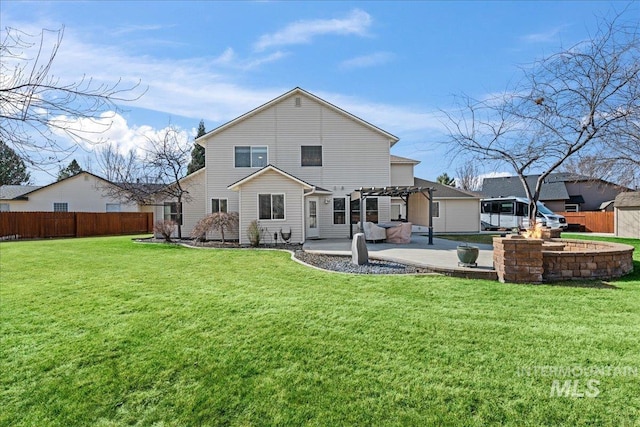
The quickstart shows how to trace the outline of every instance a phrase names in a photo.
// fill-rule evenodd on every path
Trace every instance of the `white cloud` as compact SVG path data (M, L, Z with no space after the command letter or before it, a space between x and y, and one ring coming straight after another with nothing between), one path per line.
M559 34L566 28L566 25L562 25L545 31L527 34L521 37L522 40L529 43L541 43L554 42L558 41Z
M204 119L206 123L214 126L235 118L280 95L293 87L269 86L255 88L239 83L242 78L241 71L281 58L286 54L279 51L245 59L239 58L233 48L229 47L212 57L195 57L178 60L170 58L135 55L127 53L122 45L110 45L104 46L88 43L87 38L67 27L62 45L54 62L52 73L61 78L61 83L77 81L84 76L91 76L95 84L112 84L121 78L124 85L140 82L149 90L140 98L123 104L124 108L135 107L166 114L167 119L172 116L182 116L196 120ZM440 114L411 105L405 106L372 102L368 99L345 96L338 93L324 93L311 87L304 87L322 98L405 140L411 137L420 140L433 139L443 131ZM94 123L77 123L84 129L107 124L108 130L99 137L118 143L123 151L141 145L140 134L160 131L138 122L133 126L121 115L105 116Z
M170 26L154 25L129 25L125 26L119 27L113 30L113 35L119 36L136 32L156 31L168 28L174 27L174 25Z
M362 68L380 65L387 63L393 59L394 55L389 52L376 52L371 54L357 57L347 60L343 61L340 66L341 68L348 69Z
M108 143L115 145L122 155L134 150L141 158L155 141L161 140L169 128L155 129L149 125L135 126L130 126L122 115L110 111L102 113L100 117L92 119L86 118L70 118L62 116L56 117L49 121L56 126L52 128L53 133L60 137L68 139L70 143L76 143L86 151L95 152ZM183 148L191 144L192 136L189 131L177 128L177 141ZM69 132L76 137L69 138Z
M311 42L314 37L318 36L331 34L338 35L352 35L365 36L372 22L371 16L367 13L359 9L355 9L342 19L330 19L304 20L295 22L272 34L265 34L261 36L254 46L257 51L261 51L274 46L280 46L296 44L306 44Z

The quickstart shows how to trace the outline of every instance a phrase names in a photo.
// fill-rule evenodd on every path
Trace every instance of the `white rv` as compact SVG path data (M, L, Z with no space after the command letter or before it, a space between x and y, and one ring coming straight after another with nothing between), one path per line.
M517 197L503 197L497 198L481 199L481 222L483 230L508 229L517 227L521 229L527 228L529 224L528 214L529 200L525 198ZM566 229L568 225L564 216L556 214L550 210L542 203L538 201L537 206L538 210L537 214L538 222L553 229Z

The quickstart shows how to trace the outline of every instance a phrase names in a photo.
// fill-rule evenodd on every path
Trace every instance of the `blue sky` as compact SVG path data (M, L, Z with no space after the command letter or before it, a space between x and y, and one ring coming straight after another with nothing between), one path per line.
M202 118L208 131L298 86L400 137L391 153L421 160L415 175L432 180L445 171L453 176L456 165L447 157L440 111L452 108L453 95L465 93L480 98L502 90L518 76L518 67L588 37L598 17L623 8L629 3L588 1L556 2L461 2L279 2L137 1L41 2L1 0L2 27L13 27L31 32L65 26L64 39L52 72L69 81L85 74L101 81L141 82L149 90L139 100L122 105L127 111L113 124L107 136L125 149L137 145L139 133L158 131L170 123L192 133ZM90 152L79 150L76 156L83 166L94 167ZM51 176L34 172L37 185L51 182ZM638 3L631 4L632 13L638 12Z

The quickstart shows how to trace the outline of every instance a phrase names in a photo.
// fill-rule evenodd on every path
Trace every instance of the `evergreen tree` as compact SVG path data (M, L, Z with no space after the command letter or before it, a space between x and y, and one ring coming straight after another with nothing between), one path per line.
M194 142L194 146L191 152L191 160L187 168L187 174L190 174L204 167L205 165L205 148ZM198 127L198 131L196 137L197 138L205 134L206 132L203 119L201 120Z
M455 183L455 179L448 176L446 172L437 177L437 182L444 185L453 186Z
M25 163L21 157L10 147L0 140L0 185L17 185L28 184L30 179L30 173L27 172Z
M60 181L83 172L83 170L75 159L73 159L69 165L65 168L60 170L58 174L57 181Z

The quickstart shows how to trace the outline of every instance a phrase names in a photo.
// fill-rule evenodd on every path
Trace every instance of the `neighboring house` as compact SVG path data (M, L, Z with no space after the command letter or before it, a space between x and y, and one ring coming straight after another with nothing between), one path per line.
M38 187L30 186L0 186L0 211L30 211L53 212L128 212L151 211L151 207L141 206L135 203L128 203L104 195L104 186L114 186L111 182L89 172L82 172L78 174L45 186Z
M605 202L613 200L617 195L630 189L600 179L568 173L552 173L545 180L542 186L539 200L554 212L561 212L596 211L601 210L601 205ZM508 177L486 178L483 181L482 195L487 198L492 197L505 197L509 196L526 197L522 183L516 175ZM531 175L526 178L530 188L534 188L539 175Z
M625 192L627 193L622 193L617 196L614 203L615 208L614 213L615 232L616 236L640 239L640 192Z
M435 233L475 233L481 231L480 218L480 195L450 186L418 178L414 179L414 185L420 187L429 187L434 188L433 197L433 225ZM410 195L408 206L408 221L414 224L414 231L428 231L428 212L429 201L422 193Z
M251 221L257 220L265 232L266 242L273 242L275 232L292 230L291 242L302 242L311 238L347 238L360 217L359 199L351 200L351 194L360 187L414 186L413 169L418 161L390 155L390 149L398 141L397 137L300 88L296 88L198 138L196 142L205 148L206 167L180 181L191 195L189 203L183 204L183 236L188 236L196 221L209 213L222 211L239 213L239 227L235 233L225 233L225 237L239 239L242 244L249 243L246 230ZM385 222L407 214L403 200L389 197L365 198L366 221ZM168 216L156 208L156 218ZM214 232L209 238L220 238ZM165 213L172 208L163 207Z

